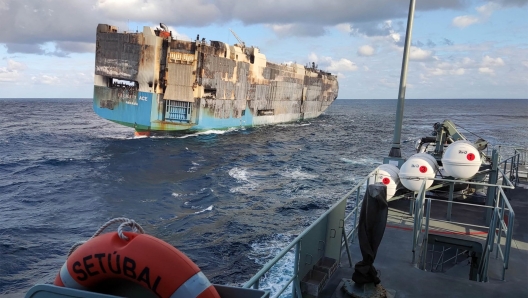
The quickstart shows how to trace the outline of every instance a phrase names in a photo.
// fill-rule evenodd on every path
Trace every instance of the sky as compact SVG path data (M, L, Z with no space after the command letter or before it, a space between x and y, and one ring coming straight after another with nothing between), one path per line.
M0 0L0 98L91 98L93 94L95 36L97 23L116 25L120 31L142 31L143 26L157 27L160 22L166 24L179 39L194 40L197 34L209 40L216 40L233 44L237 42L228 29L233 30L246 44L258 47L270 62L307 64L315 61L319 68L338 75L340 87L338 99L397 99L409 0L139 0ZM417 0L407 82L406 98L528 98L528 0Z

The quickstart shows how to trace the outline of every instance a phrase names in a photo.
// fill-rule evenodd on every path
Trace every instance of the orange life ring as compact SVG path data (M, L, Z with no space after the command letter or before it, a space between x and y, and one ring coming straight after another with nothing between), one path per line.
M188 298L192 297L207 298L221 298L214 287L196 265L187 256L171 245L161 240L146 234L140 234L129 232L123 232L130 240L124 240L119 237L118 233L114 232L101 235L91 239L76 249L68 258L62 267L54 282L57 286L86 290L96 287L100 283L114 279L127 280L147 288L159 297L177 297Z

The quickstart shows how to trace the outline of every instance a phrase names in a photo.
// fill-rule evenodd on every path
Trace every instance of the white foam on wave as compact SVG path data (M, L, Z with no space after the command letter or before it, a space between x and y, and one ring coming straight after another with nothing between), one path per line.
M231 188L230 191L232 193L238 192L242 193L246 193L247 191L255 189L258 185L258 183L250 179L253 175L252 173L247 170L247 168L241 167L234 167L228 171L229 176L237 180L238 183L242 183L243 185Z
M191 162L193 166L188 169L187 172L192 173L192 172L196 172L197 169L200 164L197 163L193 161L191 161Z
M301 180L314 179L318 177L318 175L314 174L307 173L302 171L300 167L297 168L292 170L288 170L280 173L281 176L286 177L292 178L297 180Z
M194 213L194 214L198 214L208 211L212 211L214 206L212 205L210 205L210 206L202 210L195 212Z
M284 127L302 127L311 125L311 123L287 123L285 124L278 124L275 126Z
M340 158L341 161L352 164L361 165L373 165L382 164L382 161L376 159L370 158L360 158L354 159L344 158Z
M135 135L131 138L134 139L142 139L149 138L149 136L143 135Z
M284 257L275 264L265 276L260 279L259 284L259 288L265 290L269 290L272 296L280 290L289 280L293 275L293 265L295 260L293 247ZM256 242L251 245L252 249L248 256L251 260L260 265L265 265L270 260L280 253L283 248L294 239L295 235L283 234L277 234L270 240L263 242ZM280 297L291 297L291 284Z
M181 196L181 194L175 192L171 194L173 197L177 197L176 198Z
M210 130L198 132L195 133L182 136L178 136L177 138L184 139L182 138L194 137L202 135L218 134L219 135L238 130L238 128L230 128L226 130Z

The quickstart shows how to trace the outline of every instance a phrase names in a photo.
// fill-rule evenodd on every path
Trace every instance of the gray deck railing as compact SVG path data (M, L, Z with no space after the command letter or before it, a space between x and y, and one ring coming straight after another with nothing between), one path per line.
M437 178L431 179L444 184L448 184L451 186L457 183L462 183L477 186L486 186L490 191L493 199L492 204L486 206L462 202L454 202L452 193L449 194L449 201L439 200L430 198L426 198L425 180L416 196L413 209L414 222L413 237L412 262L415 263L416 253L418 250L422 255L420 263L421 268L425 268L427 248L427 240L431 218L432 201L435 201L448 204L448 208L447 220L434 219L435 222L444 222L469 227L487 229L488 235L483 248L483 257L479 266L477 279L480 281L487 281L487 273L489 257L495 248L496 250L495 258L501 257L502 263L502 270L501 279L504 280L506 268L508 270L509 256L511 247L515 214L504 192L504 188L514 189L514 186L509 178L512 173L517 175L517 173L511 165L518 163L519 159L518 155L504 160L500 165L504 164L509 171L504 171L500 168L496 168L499 175L497 184L475 182L462 180L439 179ZM479 208L488 209L492 211L492 216L488 225L483 226L451 221L451 212L452 204L459 205L469 205ZM454 190L450 187L450 193ZM504 236L504 243L501 242Z
M352 226L349 232L345 232L341 237L345 239L342 243L343 246L357 231L358 221L358 212L361 206L363 199L362 194L363 190L369 179L376 176L378 169L376 169L361 180L346 194L343 197L302 232L278 254L271 260L266 263L260 271L255 274L252 278L243 285L244 288L259 288L261 279L282 259L294 248L294 261L291 265L293 274L288 279L271 297L279 297L293 282L292 293L292 297L301 297L301 291L299 285L300 277L298 274L300 247L303 238L315 228L321 221L325 220L333 210L345 200L346 202L355 195L353 208L344 217L344 224L348 221L353 221L348 224ZM351 262L350 255L348 251L348 245L345 245L350 262Z
M448 216L446 222L480 228L488 228L489 240L485 245L486 261L479 266L479 279L487 278L487 259L496 247L496 259L500 255L503 265L502 279L504 279L505 271L508 267L513 228L513 223L515 215L511 206L503 190L505 188L515 188L508 176L512 173L519 174L513 164L521 164L523 152L516 152L517 156L512 157L501 162L501 168L497 168L497 183L500 179L500 184L481 183L461 180L435 179L443 185L449 185L452 192L456 183L462 183L480 186L486 186L493 191L493 204L489 206L474 205L482 208L486 208L492 211L492 219L488 226L479 226L451 221L450 213L453 204L463 205L470 203L454 202L452 193L451 193L448 201L437 200L426 197L426 192L438 187L434 186L425 190L425 180L417 194L415 202L411 206L411 212L414 217L413 242L413 264L415 260L415 254L419 247L420 243L428 243L422 240L427 237L429 229L431 208L431 202L436 201L448 204ZM363 195L369 179L376 179L378 168L361 180L347 193L308 227L302 232L277 255L265 264L262 269L243 285L244 288L259 288L261 281L277 263L294 249L294 261L292 265L292 275L288 279L271 297L279 297L293 283L291 289L292 297L301 297L299 269L300 249L303 238L328 217L333 210L344 201L355 200L352 209L346 211L344 218L344 230L342 244L347 250L350 266L352 266L350 253L347 244L349 240L354 241L358 226L359 219L358 215L363 201ZM504 237L505 243L501 243ZM402 198L399 196L392 199Z

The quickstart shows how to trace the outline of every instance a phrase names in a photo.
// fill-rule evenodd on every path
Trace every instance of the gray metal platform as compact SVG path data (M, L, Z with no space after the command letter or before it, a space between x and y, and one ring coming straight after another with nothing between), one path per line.
M507 195L515 212L515 218L513 242L510 254L509 268L506 270L505 281L500 280L502 269L495 258L495 251L491 255L489 269L489 282L476 282L463 277L469 275L469 266L462 264L451 269L444 273L428 272L418 269L412 262L413 221L409 213L409 200L402 200L391 202L386 230L375 261L374 265L381 274L381 284L388 290L394 291L396 297L491 297L528 297L528 189L525 184L521 184L518 188L508 191ZM339 286L343 278L350 279L354 270L350 266L348 259L344 250L340 266L318 297L349 297ZM478 241L484 241L486 236L484 229L471 229L453 224L431 220L429 232L455 236L459 233ZM462 208L453 207L452 218L481 218L484 223L483 216L468 216L468 212L478 212L466 207ZM358 240L350 246L353 265L362 259ZM440 210L436 214L432 214L432 218L441 218L446 215Z

